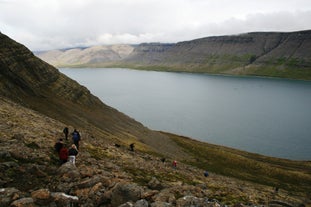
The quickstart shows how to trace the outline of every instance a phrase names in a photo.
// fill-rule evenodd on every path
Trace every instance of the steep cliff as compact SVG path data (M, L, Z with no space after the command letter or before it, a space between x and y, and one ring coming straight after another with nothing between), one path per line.
M302 32L285 33L261 32L244 34L233 36L225 36L209 37L190 41L182 42L173 45L168 49L160 52L151 50L155 45L149 45L149 50L145 50L147 54L142 55L140 47L147 48L145 44L139 46L123 61L133 67L144 67L156 69L162 69L172 71L179 71L200 72L247 75L257 75L276 76L290 78L307 79L311 79L311 31L300 31ZM147 61L146 56L150 58Z
M70 57L70 61L65 59L62 64L56 63L53 55L46 55L47 53L38 54L39 57L48 62L60 66L91 67L124 67L144 69L174 71L200 72L220 74L247 75L271 76L298 79L311 79L311 30L286 33L276 32L257 32L238 35L209 37L172 44L150 43L145 43L135 46L128 46L131 52L126 53L120 58L110 59L103 54L93 53L94 57L102 57L97 59L96 63L88 62L81 63L80 61L84 56L81 50L79 58L66 54ZM58 57L65 55L62 52Z

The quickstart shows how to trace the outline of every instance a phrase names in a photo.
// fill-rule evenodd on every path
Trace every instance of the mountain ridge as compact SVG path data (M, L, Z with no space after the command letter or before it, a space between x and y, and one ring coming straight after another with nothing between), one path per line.
M62 61L62 58L53 60L47 55L38 54L39 57L57 67L123 67L148 70L158 70L184 72L190 72L237 75L246 75L267 76L296 79L311 80L311 30L291 32L254 32L237 35L215 36L208 37L175 43L144 43L134 46L128 45L129 49L127 54L121 58L108 60L103 56L98 57L97 61L81 62L77 59L72 62Z

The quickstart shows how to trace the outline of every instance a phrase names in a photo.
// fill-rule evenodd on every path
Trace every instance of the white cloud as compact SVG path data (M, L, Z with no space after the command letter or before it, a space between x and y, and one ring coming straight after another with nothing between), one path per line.
M174 42L215 35L235 34L254 31L290 31L311 29L311 0L263 0L259 1L239 0L125 0L8 0L0 0L0 24L1 32L24 44L31 49L35 50L104 44L155 42Z

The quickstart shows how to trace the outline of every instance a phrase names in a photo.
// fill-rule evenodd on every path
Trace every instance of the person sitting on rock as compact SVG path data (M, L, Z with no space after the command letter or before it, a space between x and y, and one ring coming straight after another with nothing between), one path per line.
M69 159L68 159L70 163L74 164L75 166L76 155L77 157L78 152L77 148L75 144L72 144L71 148L68 150Z

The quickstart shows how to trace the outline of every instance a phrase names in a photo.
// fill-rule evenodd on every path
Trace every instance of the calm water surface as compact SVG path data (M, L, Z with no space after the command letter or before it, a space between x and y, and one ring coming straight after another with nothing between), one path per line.
M298 81L267 78L253 78L180 73L156 72L141 71L126 69L64 69L59 70L86 87L105 103L132 117L152 129L166 131L191 137L199 140L271 156L301 160L311 160L311 81Z

